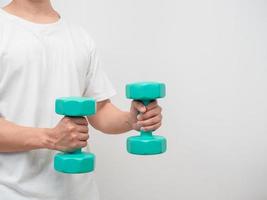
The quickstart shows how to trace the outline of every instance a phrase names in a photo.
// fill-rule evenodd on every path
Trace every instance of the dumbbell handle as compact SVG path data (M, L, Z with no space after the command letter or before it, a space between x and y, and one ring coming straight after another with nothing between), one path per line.
M69 153L74 154L80 154L82 152L81 148L77 148L79 149L75 149L73 152L69 152Z
M152 136L153 132L151 131L143 131L141 130L140 132L141 136L148 137ZM153 100L141 100L141 101L144 105L145 106L149 105Z

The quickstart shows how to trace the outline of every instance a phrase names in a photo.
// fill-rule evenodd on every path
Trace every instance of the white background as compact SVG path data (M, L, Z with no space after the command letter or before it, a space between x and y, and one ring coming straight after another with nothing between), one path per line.
M166 82L168 88L167 97L159 101L164 109L164 125L158 132L168 138L168 152L160 156L146 157L132 156L125 151L126 137L133 134L114 136L103 135L95 131L91 134L91 148L97 156L97 168L96 173L102 200L267 200L267 1L259 0L155 0L54 0L55 8L66 18L85 26L97 43L103 65L119 94L112 101L122 109L129 109L130 101L125 99L124 87L127 82L150 80ZM1 6L8 1L0 0Z

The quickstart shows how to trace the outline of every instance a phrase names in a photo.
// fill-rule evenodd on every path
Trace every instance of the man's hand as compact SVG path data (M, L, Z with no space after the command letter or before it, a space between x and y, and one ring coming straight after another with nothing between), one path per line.
M51 142L52 149L66 152L70 152L76 149L86 147L87 145L87 141L89 137L88 131L89 131L88 127L88 123L85 117L78 118L74 118L64 117L57 125L55 128L53 128L49 134L49 139Z
M130 122L132 126L133 129L139 131L139 130L146 131L152 131L156 130L161 126L162 122L162 116L161 111L162 113L162 108L158 105L157 101L155 101L151 102L148 106L145 107L141 102L137 101L132 101L132 103L130 111Z

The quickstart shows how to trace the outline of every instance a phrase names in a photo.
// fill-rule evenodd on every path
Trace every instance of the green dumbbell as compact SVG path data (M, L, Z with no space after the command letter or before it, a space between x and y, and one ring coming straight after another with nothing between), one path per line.
M140 155L151 155L163 153L166 151L167 143L165 138L161 136L157 136L153 135L151 131L147 132L143 131L140 131L140 135L138 136L133 136L128 138L127 141L127 151L130 153ZM166 84L154 82L142 82L138 83L126 84L126 94L127 98L135 100L140 101L146 106L151 102L156 99L165 97L166 92L165 85Z
M54 169L60 172L73 174L80 173L85 173L93 171L94 167L95 155L91 153L87 152L82 152L81 149L76 149L75 151L68 153L58 153L54 158ZM81 97L65 97L63 98L56 99L55 105L55 109L56 113L60 115L64 115L70 117L80 117L94 115L96 112L96 103L94 99L87 98Z

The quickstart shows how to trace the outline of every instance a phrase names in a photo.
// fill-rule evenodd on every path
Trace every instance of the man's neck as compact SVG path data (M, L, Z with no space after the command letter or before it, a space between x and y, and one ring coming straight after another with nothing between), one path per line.
M13 0L10 4L3 8L3 9L9 13L25 19L26 20L37 23L52 23L58 20L60 17L56 11L53 8L51 4L50 0L41 0L37 1L29 0Z

